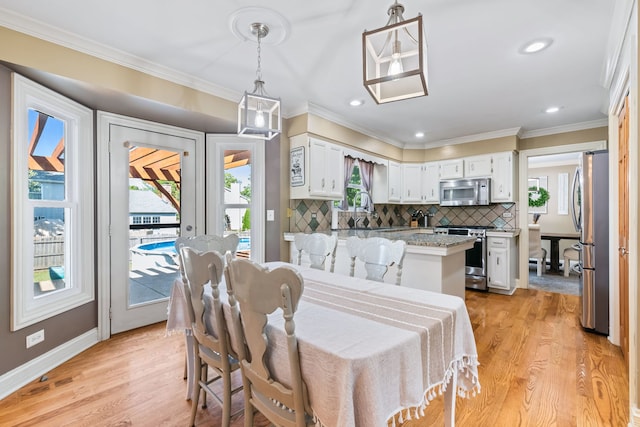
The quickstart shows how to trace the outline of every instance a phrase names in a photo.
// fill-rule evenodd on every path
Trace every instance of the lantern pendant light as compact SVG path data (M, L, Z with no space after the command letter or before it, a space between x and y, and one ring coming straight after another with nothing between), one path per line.
M420 14L415 18L407 20L403 19L404 6L397 1L388 8L389 20L385 26L371 31L365 31L362 36L363 62L363 80L366 88L378 104L428 95L427 85L426 42L423 27L422 15Z
M260 23L251 23L251 33L256 36L258 45L257 49L258 63L253 92L250 93L245 91L243 96L238 105L238 136L245 137L270 140L281 132L280 98L274 98L269 96L265 90L261 72L261 40L268 35L269 29L267 25Z

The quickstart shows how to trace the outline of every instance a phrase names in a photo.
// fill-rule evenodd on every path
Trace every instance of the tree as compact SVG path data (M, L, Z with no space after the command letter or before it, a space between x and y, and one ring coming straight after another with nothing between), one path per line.
M250 214L250 209L246 209L242 219L242 231L246 231L251 229Z
M228 172L225 172L224 176L225 188L230 188L232 183L237 183L239 182L237 178L235 176Z
M251 200L251 187L250 185L246 185L240 192L240 194L246 198L247 200Z

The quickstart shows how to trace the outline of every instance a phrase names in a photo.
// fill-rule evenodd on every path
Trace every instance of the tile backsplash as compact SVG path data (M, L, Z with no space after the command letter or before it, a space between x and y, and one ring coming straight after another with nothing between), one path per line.
M358 212L354 215L354 211L338 211L338 229L353 228L358 219L358 227L376 228L398 226L409 226L412 214L419 210L431 216L429 225L433 226L444 225L471 225L494 226L498 229L508 229L517 228L517 203L505 203L486 206L444 207L436 205L414 205L380 204L375 205L373 213ZM304 232L325 231L331 229L332 201L312 200L290 200L290 232Z

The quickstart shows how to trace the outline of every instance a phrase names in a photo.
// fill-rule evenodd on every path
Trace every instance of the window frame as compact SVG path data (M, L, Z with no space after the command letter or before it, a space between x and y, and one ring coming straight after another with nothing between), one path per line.
M86 176L86 165L93 165L93 111L16 73L12 73L12 175L12 221L11 252L12 280L11 331L18 330L95 300L94 259L94 211L93 207L94 173L93 168L89 168L90 178ZM30 108L65 121L65 196L63 201L29 200L28 177L29 134L28 113ZM34 270L33 220L35 206L49 206L65 209L65 288L51 293L35 297L33 280Z

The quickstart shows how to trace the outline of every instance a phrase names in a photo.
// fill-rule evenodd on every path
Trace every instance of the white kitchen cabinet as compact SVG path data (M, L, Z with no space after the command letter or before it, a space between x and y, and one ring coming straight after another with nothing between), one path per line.
M492 155L482 155L469 157L464 158L464 170L465 168L464 177L491 177L492 173Z
M515 238L505 237L487 237L487 251L488 265L487 269L489 290L498 291L502 293L511 293L515 288L515 284L517 261L517 256Z
M450 160L440 161L440 179L447 179L464 178L464 159L454 159Z
M435 203L439 203L439 192L440 170L439 162L428 162L423 165L422 178L422 202L426 204Z
M402 172L402 190L401 203L422 203L422 176L423 164L412 164L408 163L401 166Z
M402 171L401 164L393 161L389 161L388 170L388 201L397 203L401 201L402 191Z
M517 200L517 194L516 172L515 161L513 152L505 152L501 153L496 153L492 154L493 166L491 196L491 203L514 202Z
M291 138L291 151L299 153L300 147L304 149L303 180L303 185L295 185L292 179L290 190L290 199L314 199L339 200L343 199L344 181L344 164L343 151L341 147L303 134Z

